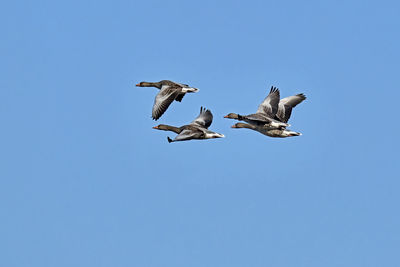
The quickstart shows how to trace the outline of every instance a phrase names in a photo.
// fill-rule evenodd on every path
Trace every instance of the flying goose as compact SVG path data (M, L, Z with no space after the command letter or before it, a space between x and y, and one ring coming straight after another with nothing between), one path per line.
M256 126L267 126L272 129L280 128L284 128L290 125L285 122L280 121L276 119L276 114L278 111L278 106L280 98L280 93L278 88L272 86L269 94L259 106L256 113L247 115L241 115L234 113L230 113L223 118L235 119L242 121L246 121L246 122Z
M153 106L152 111L152 117L155 121L160 118L174 100L181 102L183 98L186 93L198 92L199 89L191 87L186 84L177 83L169 80L163 80L159 82L141 82L135 85L141 87L155 87L160 89L159 93L156 95Z
M258 132L264 135L266 135L272 137L277 137L282 138L294 136L299 136L302 134L297 132L296 132L285 129L272 129L269 127L252 125L252 124L241 123L237 123L234 125L230 127L233 128L247 128Z
M169 143L178 141L182 141L196 139L204 139L219 138L226 137L222 134L216 133L207 129L212 124L213 116L210 110L200 107L200 113L197 118L190 123L190 124L179 127L176 127L168 125L161 124L157 126L153 127L155 129L174 132L178 134L173 140L171 138L167 137Z

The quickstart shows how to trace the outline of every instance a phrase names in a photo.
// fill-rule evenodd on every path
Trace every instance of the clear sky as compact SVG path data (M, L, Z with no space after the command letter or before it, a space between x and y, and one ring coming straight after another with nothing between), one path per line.
M127 266L150 267L263 267L400 266L399 161L399 131L398 106L400 79L400 4L395 1L65 1L8 1L0 3L0 144L0 266L13 267L122 267ZM292 130L302 132L302 136L283 139L274 139L246 129L230 129L235 121L222 118L228 113L252 114L272 86L280 87L282 97L304 92L308 99L295 108L290 121ZM174 143L167 143L167 136L174 137L173 133L151 129L159 123L181 126L193 120L198 114L201 105L209 108L215 114L211 130L225 134L227 138ZM200 89L198 93L185 96L182 103L175 102L157 122L151 120L151 108L158 89L134 87L139 81L158 81L163 79L186 83Z

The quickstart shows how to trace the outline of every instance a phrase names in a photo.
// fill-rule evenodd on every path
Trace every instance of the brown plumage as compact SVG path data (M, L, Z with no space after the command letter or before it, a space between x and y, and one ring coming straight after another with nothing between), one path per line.
M253 130L270 137L275 137L282 138L294 136L299 136L302 134L301 133L296 132L285 129L271 129L270 127L266 126L257 126L249 124L243 123L237 123L230 128L245 128Z
M186 93L198 92L199 89L191 87L185 84L178 83L168 80L163 80L159 82L141 82L135 85L141 87L155 87L161 90L159 92L156 96L153 104L152 113L152 117L155 121L160 118L168 108L174 100L181 102L183 98Z
M204 139L219 138L224 137L224 135L208 130L208 127L211 125L213 117L211 111L201 107L199 115L190 124L179 127L172 126L163 124L153 127L155 129L174 132L178 134L173 140L167 136L168 142L172 142L189 140L196 139Z
M234 113L230 113L223 118L234 119L244 121L253 125L260 126L267 125L274 128L284 128L289 126L287 123L276 120L275 116L278 110L278 105L280 97L280 93L278 88L272 86L268 95L259 106L256 113L247 115L241 115Z

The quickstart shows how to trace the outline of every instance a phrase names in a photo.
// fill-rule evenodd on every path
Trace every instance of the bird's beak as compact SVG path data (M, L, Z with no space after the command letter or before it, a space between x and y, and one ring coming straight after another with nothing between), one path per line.
M224 118L228 118L228 115L227 115L225 116L224 117Z
M231 128L237 128L236 125L232 125Z
M158 129L158 126L153 126L155 127L151 127L154 129Z
M136 86L140 86L140 83L139 83L137 84L136 85Z

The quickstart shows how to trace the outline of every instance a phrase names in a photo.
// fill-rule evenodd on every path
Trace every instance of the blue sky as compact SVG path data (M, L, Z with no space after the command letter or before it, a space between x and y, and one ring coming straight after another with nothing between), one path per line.
M174 266L239 266L363 266L399 266L400 239L398 141L399 125L397 120L400 77L399 3L394 1L65 1L8 1L0 5L0 74L1 167L0 172L0 266L86 266ZM282 97L300 93L307 94L307 100L294 109L290 128L304 134L300 137L273 139L245 129L230 129L234 121L222 118L229 112L253 113L272 85L280 87ZM215 118L210 128L227 136L222 139L168 143L166 137L174 134L152 129L156 124L163 123L179 126L192 121L198 114L201 105L211 109ZM181 103L174 102L157 123L151 120L151 109L157 89L134 87L139 81L156 81L167 79L189 84L200 89L199 93L187 95Z

